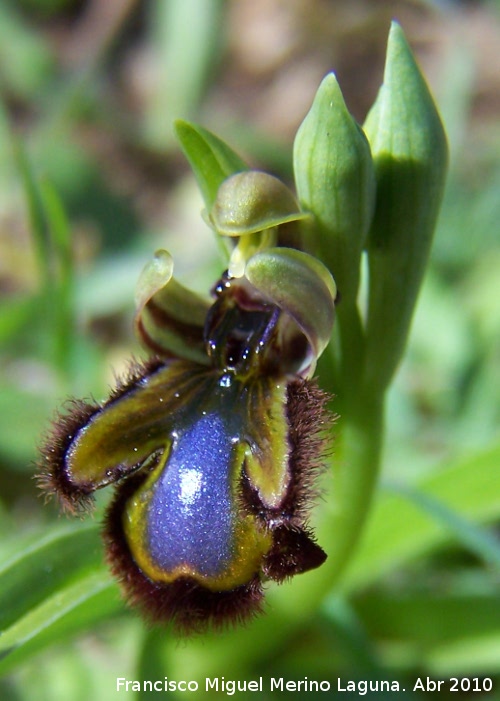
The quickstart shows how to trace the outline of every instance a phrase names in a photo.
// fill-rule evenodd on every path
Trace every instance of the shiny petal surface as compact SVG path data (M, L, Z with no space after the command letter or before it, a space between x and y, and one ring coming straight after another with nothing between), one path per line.
M307 254L293 249L275 248L258 253L248 261L245 271L245 275L249 282L275 305L292 317L307 339L311 351L310 356L305 362L302 372L310 376L314 370L315 362L329 343L333 327L335 310L336 286L331 274L318 260Z
M231 427L216 414L202 415L175 437L165 465L161 461L142 486L126 504L123 517L125 533L134 558L142 570L155 582L170 583L183 576L190 577L212 591L230 590L247 583L260 569L262 558L271 546L271 536L256 522L255 518L241 511L238 498L238 487L243 465Z
M167 583L187 575L213 590L228 590L246 583L259 571L262 558L271 547L271 534L257 518L242 508L240 487L243 473L247 475L265 508L278 508L285 496L289 480L287 426L284 408L286 388L277 382L264 379L245 383L187 361L172 361L122 388L69 440L64 458L65 479L78 489L97 489L139 470L145 479L124 506L123 526L134 560L152 581Z
M200 366L181 361L166 365L160 365L145 377L134 378L132 382L127 382L113 393L109 401L97 409L75 434L67 437L68 443L64 452L64 463L61 467L68 481L77 488L90 487L94 490L116 481L142 466L150 457L167 450L172 440L173 428L178 416L182 414L196 389L198 380L206 371Z

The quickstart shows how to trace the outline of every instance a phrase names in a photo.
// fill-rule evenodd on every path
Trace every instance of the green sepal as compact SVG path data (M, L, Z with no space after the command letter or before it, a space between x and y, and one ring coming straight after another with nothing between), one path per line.
M403 353L414 307L425 269L444 187L448 157L447 141L442 123L427 85L417 65L400 26L393 22L389 37L384 82L366 121L365 130L371 145L377 181L376 208L368 240L369 282L366 360L366 380L369 385L383 389L387 386Z
M300 371L304 374L312 375L317 360L329 343L333 327L335 310L336 285L329 271L319 260L304 252L281 247L268 249L258 253L249 260L246 266L245 276L256 289L293 319L308 341L310 352L306 366Z
M217 233L225 236L238 237L255 233L278 226L285 223L306 218L308 214L302 213L295 197L289 188L279 179L265 172L253 170L233 174L221 184L213 207L210 212L210 219Z
M235 173L249 169L248 165L223 141L210 131L198 125L182 120L177 120L174 125L174 129L183 151L193 171L204 200L207 211L211 211L215 201L220 186L226 178Z
M136 294L136 315L135 322L137 335L145 346L160 356L184 358L208 365L203 336L203 332L206 315L211 303L178 283L173 276L173 259L166 250L158 250L153 259L144 268L137 283Z
M349 304L356 299L359 281L360 259L373 212L374 194L374 176L370 148L364 134L347 109L335 75L331 72L323 80L317 92L311 108L298 130L294 144L294 169L297 192L301 207L315 216L309 225L307 221L304 227L303 248L321 259L329 268L334 276L345 303Z
M280 179L261 171L249 170L232 175L223 182L218 191L214 205L209 215L209 223L219 235L238 238L237 244L231 253L228 268L229 274L233 277L243 277L246 261L257 252L276 245L278 241L278 227L284 224L307 218L307 214L301 211L294 194Z

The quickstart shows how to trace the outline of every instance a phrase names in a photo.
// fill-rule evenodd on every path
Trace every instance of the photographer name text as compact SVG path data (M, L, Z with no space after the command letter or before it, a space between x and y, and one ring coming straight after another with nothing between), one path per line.
M403 692L407 690L397 680L345 680L339 677L336 683L328 680L314 680L306 677L298 681L286 679L282 677L259 678L251 680L233 680L222 677L206 678L202 683L195 680L175 680L167 677L157 680L133 680L122 677L116 677L116 692L167 692L174 691L181 692L214 691L231 696L238 692L261 692L265 691L296 692L351 692L363 696L371 692ZM488 678L451 678L443 680L436 680L429 677L418 677L409 688L413 691L442 692L447 691L478 691L487 692L492 690L492 680Z

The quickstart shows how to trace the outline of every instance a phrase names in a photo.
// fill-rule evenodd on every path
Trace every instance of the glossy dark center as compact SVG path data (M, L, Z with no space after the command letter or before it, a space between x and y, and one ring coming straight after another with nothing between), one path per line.
M214 289L218 297L209 312L205 326L205 339L207 352L216 366L223 370L231 370L242 376L252 372L273 373L277 367L276 338L277 326L282 312L277 307L258 296L255 290L249 289L249 285L235 280L222 282Z

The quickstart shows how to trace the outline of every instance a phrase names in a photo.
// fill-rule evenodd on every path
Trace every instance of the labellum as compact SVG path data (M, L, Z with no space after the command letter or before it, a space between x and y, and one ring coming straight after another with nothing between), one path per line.
M74 513L91 506L93 491L114 484L116 493L106 515L103 533L110 568L119 581L127 600L154 622L171 622L184 633L246 620L261 610L265 581L280 581L321 565L326 557L307 525L308 510L315 495L313 483L322 465L331 418L326 409L327 398L312 378L316 360L329 342L334 318L335 285L327 268L306 253L279 247L260 250L246 260L242 276L225 274L216 284L208 301L187 290L174 279L172 260L167 252L159 251L138 282L136 327L139 337L153 355L147 362L132 364L129 374L102 404L72 401L68 412L57 417L43 447L40 482L45 491L57 495L64 510Z

